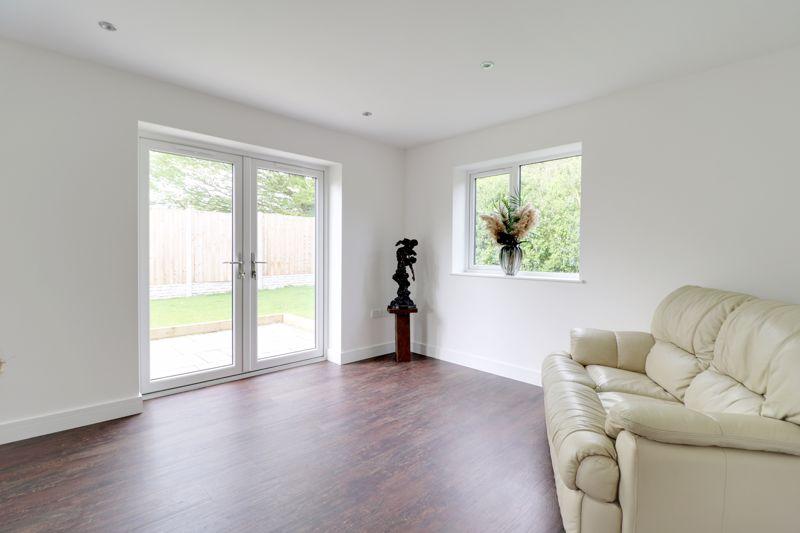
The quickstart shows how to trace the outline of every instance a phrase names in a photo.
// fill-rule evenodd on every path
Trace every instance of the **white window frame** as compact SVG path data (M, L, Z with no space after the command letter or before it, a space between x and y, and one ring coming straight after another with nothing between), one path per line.
M475 263L476 240L477 204L476 195L477 181L482 178L496 176L505 174L509 174L509 191L518 191L520 186L519 171L519 166L510 166L508 167L501 167L473 172L469 174L469 205L468 214L469 218L468 225L468 260L467 269L474 271L500 271L500 267L496 265L479 265Z
M493 176L505 174L509 174L509 193L518 193L521 189L521 170L522 166L578 156L583 157L582 148L580 144L552 148L530 153L519 157L480 164L471 167L467 170L468 188L467 223L466 248L464 274L471 274L501 276L505 276L498 265L479 265L475 263L476 229L477 210L476 199L476 184L478 179ZM521 278L548 279L568 281L580 281L580 273L520 271L517 276ZM584 175L581 171L581 182Z

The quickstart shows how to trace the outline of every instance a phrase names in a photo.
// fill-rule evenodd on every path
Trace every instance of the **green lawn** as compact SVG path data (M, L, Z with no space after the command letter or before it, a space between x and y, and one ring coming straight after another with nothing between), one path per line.
M150 329L179 325L232 319L231 304L231 293L218 294L156 300L150 300ZM258 291L258 316L281 313L287 313L309 318L314 318L314 286L298 286L275 289L267 289Z

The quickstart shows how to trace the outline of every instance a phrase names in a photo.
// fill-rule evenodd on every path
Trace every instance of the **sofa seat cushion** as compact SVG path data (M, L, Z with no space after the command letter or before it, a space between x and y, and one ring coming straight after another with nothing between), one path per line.
M653 397L621 392L599 392L598 396L607 414L616 404L623 402L640 401L671 404L676 403L680 403L674 398L670 400L653 398Z
M674 397L646 375L641 373L598 365L590 365L585 368L588 375L594 382L596 392L616 392L634 394L669 401L675 401Z
M723 413L701 413L676 403L670 404L656 404L638 401L618 403L608 414L606 422L606 430L609 435L617 436L621 431L625 430L648 439L670 444L682 444L696 446L714 446L746 450L773 452L796 455L800 455L800 427L792 423L755 415Z
M595 390L584 381L559 381L555 376L565 371L565 361L550 361L543 369L544 398L547 427L556 469L560 478L569 489L575 490L579 489L599 501L612 502L616 500L619 476L614 443L605 433L606 412ZM579 372L572 377L579 377ZM556 355L550 357L564 357Z

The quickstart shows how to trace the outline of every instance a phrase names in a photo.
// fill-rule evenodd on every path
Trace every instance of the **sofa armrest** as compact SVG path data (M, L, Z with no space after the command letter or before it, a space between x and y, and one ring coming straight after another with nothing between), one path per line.
M679 404L674 405L640 401L624 401L617 404L610 409L606 418L605 429L609 437L616 438L621 431L625 430L644 438L664 443L698 446L710 446L800 455L800 426L784 421L753 415L718 413L703 413L689 409Z
M651 334L643 332L621 332L584 328L576 328L571 331L571 358L583 365L601 365L644 373L646 357L656 341Z

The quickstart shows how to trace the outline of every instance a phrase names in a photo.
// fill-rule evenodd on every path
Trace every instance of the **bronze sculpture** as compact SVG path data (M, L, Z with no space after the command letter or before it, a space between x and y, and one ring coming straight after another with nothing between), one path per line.
M413 248L419 243L416 239L412 239L404 238L396 243L395 246L400 246L396 251L397 267L392 279L398 284L397 297L392 300L387 309L412 309L416 310L416 304L411 300L409 288L410 286L409 277L406 268L410 268L412 280L416 280L413 266L416 261L416 252Z

